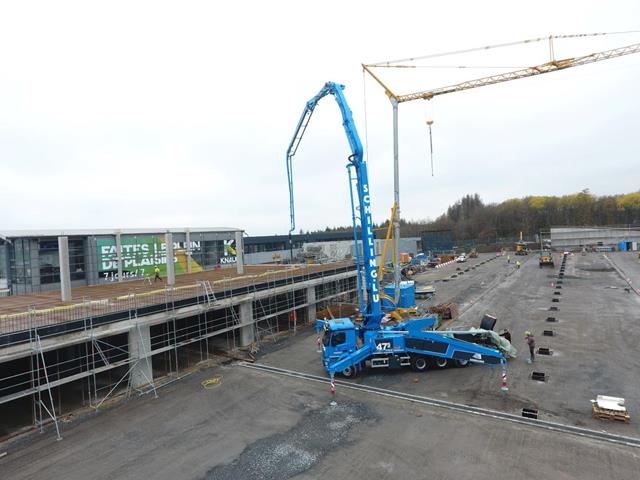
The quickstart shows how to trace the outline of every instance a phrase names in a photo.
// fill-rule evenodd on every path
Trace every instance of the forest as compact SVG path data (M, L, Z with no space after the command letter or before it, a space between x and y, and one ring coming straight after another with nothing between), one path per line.
M509 199L499 203L484 203L477 193L466 195L447 208L446 212L434 220L414 220L400 219L402 236L420 236L420 232L432 230L452 230L455 238L460 241L470 239L489 242L494 241L498 238L507 238L516 237L521 231L524 237L531 238L553 226L622 226L640 224L640 191L616 195L596 196L586 189L580 192L561 196L531 196ZM376 226L378 230L386 231L388 220ZM326 232L347 230L351 227L327 228Z

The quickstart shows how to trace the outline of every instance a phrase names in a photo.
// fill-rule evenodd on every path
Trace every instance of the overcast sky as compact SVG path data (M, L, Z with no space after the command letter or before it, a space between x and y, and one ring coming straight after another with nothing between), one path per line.
M393 198L391 106L382 89L362 73L361 64L559 34L640 30L640 3L636 1L441 2L305 1L184 2L0 1L0 229L45 228L227 226L244 228L250 235L284 233L290 228L285 153L304 105L328 80L342 83L368 156L374 220L378 223L388 216ZM640 96L640 53L551 74L400 105L401 215L411 219L435 218L464 193L478 193L487 203L527 195L560 195L588 188L598 195L640 190ZM345 164L349 151L335 102L329 97L319 104L295 160L297 230L351 224ZM549 61L547 42L530 46L433 59L431 66L523 67ZM379 72L398 94L431 88L504 70L423 68ZM554 43L557 59L640 42L640 33ZM425 120L433 120L435 176L431 177Z

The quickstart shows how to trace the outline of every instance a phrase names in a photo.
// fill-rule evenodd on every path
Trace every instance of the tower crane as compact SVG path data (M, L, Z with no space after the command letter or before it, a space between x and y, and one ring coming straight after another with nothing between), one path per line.
M585 55L557 60L553 57L553 39L558 38L564 38L594 36L603 34L582 34L578 35L549 36L551 57L550 61L542 64L526 68L470 80L442 87L405 94L395 94L372 70L376 68L396 67L407 68L406 62L416 60L412 58L371 64L362 64L363 69L383 88L391 103L393 114L394 185L394 200L398 213L396 217L394 228L395 248L395 258L399 258L398 248L400 235L399 216L400 209L399 186L398 120L398 104L416 100L428 100L441 95L458 92L554 72L633 54L640 52L640 43L632 44L617 48ZM397 261L394 266L395 301L398 302L400 295L400 265ZM533 39L494 46L495 47L510 46L519 43L530 43L536 41L546 40L546 38ZM476 50L486 49L491 47L482 47L453 53L466 53Z

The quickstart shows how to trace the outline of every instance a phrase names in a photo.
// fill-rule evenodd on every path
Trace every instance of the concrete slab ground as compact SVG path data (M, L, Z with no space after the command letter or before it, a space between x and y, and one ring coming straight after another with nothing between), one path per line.
M468 260L464 263L455 263L444 266L439 269L430 269L423 273L415 275L414 279L418 285L433 285L436 290L436 295L425 301L421 300L417 301L419 305L425 308L435 304L452 302L457 304L461 313L490 290L502 282L505 278L514 273L515 260L510 264L502 257L497 257L493 254L480 254L478 258Z
M493 480L497 478L520 479L603 479L629 480L636 478L639 453L638 448L610 445L592 440L392 400L372 395L341 391L337 409L329 407L326 386L279 377L235 366L200 373L162 390L160 399L144 397L65 428L63 441L57 442L51 434L17 450L10 449L8 455L0 460L1 478L22 479L63 478L67 480L104 479L225 479L348 478L353 479L390 478L445 479L468 478ZM202 389L200 382L213 374L224 374L221 385L211 390Z
M330 396L326 385L229 365L197 373L160 390L160 399L144 396L94 416L63 425L63 441L56 442L51 432L1 447L8 454L0 460L0 478L23 479L65 478L70 480L135 478L188 479L380 478L451 479L601 479L630 480L638 478L639 449L511 423L339 388L337 410L328 406ZM535 368L546 372L550 379L542 384L528 379L532 369L521 356L509 362L509 394L500 393L499 370L481 366L434 370L419 375L409 371L369 373L356 378L355 382L516 413L524 406L538 407L541 418L640 438L640 421L637 347L640 336L637 315L640 297L623 289L624 282L600 254L569 257L561 290L556 288L559 257L555 269L538 268L536 256L530 256L519 270L499 259L485 264L485 274L440 284L438 294L455 296L470 303L456 326L476 325L485 311L498 315L498 328L509 327L517 348L524 350L523 330L533 330L541 346L546 344L541 330L551 327L558 333L547 341L555 355L536 359ZM323 375L313 332L308 330L261 353L260 363ZM631 417L630 425L591 419L589 400L599 393L626 397ZM199 383L216 374L224 375L220 385L208 391ZM554 297L560 297L554 325L545 322ZM469 287L484 282L493 286L480 291ZM502 280L492 285L497 271Z
M465 368L432 369L422 374L410 372L370 371L354 380L359 383L499 410L520 415L522 408L533 408L539 411L539 418L623 435L640 436L640 386L637 381L640 358L636 353L640 338L640 324L637 320L640 297L624 290L625 283L601 255L594 253L585 256L576 255L568 257L561 289L556 289L561 255L555 255L555 268L539 268L536 255L528 255L519 271L504 258L486 264L486 275L479 270L472 276L439 285L438 296L446 298L452 296L465 305L458 320L450 324L449 328L477 327L486 312L499 318L495 329L508 328L520 356L508 363L509 394L505 396L500 389L500 369L476 365ZM315 334L265 357L262 361L271 365L319 375L324 374L315 343ZM590 401L599 394L624 397L632 420L630 424L611 423L592 418ZM535 335L538 347L547 347L554 353L550 356L537 355L535 363L531 365L525 362L529 352L523 335L528 329ZM542 371L549 377L545 383L531 380L532 371ZM543 336L543 330L551 330L556 334L552 337ZM557 323L546 322L547 317L555 317ZM558 311L549 311L550 306L557 306ZM484 280L486 288L471 288L480 286Z

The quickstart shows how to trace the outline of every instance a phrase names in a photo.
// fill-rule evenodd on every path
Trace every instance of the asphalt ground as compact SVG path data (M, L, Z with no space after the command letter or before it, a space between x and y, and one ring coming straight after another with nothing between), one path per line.
M432 369L422 374L416 374L408 370L398 372L385 370L367 371L354 382L519 414L524 407L539 410L538 418L625 435L640 436L640 421L623 424L592 418L590 400L601 394L626 398L630 417L640 420L640 387L637 382L640 359L636 352L640 336L638 317L640 297L624 290L625 283L601 254L591 253L586 256L576 255L568 257L560 290L556 289L561 260L560 254L554 254L555 267L539 267L536 254L520 257L522 264L519 270L503 256L475 269L473 274L437 285L439 299L455 298L461 303L461 317L447 326L452 329L478 327L485 312L497 316L496 331L506 327L512 334L512 343L518 350L518 357L507 364L509 394L502 394L500 369L481 365L472 365L466 368ZM265 357L262 361L270 365L320 375L324 373L315 343L316 335L309 333L307 337ZM524 338L525 330L534 333L537 347L550 348L551 356L537 355L534 364L527 364L528 348ZM533 371L545 373L547 380L543 382L531 380ZM543 330L553 330L554 337L543 336ZM547 317L554 317L557 322L546 322Z
M337 407L329 406L326 385L308 383L233 366L197 374L161 390L159 400L148 395L63 428L64 439L57 442L52 434L46 435L0 459L0 476L12 479L39 479L62 478L69 480L104 479L311 479L320 478L381 479L537 479L636 479L640 451L635 447L615 446L594 440L537 429L346 390L339 392ZM224 374L221 384L213 390L204 390L199 383L212 373Z
M337 407L329 406L328 386L230 365L199 372L160 390L159 400L147 395L63 426L63 440L58 442L50 432L4 446L8 455L0 459L0 478L23 479L57 478L74 479L152 478L157 479L253 478L448 479L637 479L640 449L598 441L341 388L336 393ZM485 311L498 316L498 328L509 327L517 348L524 350L523 330L533 330L540 344L547 342L554 354L527 365L522 355L509 362L509 394L500 392L499 370L484 366L431 370L419 375L409 371L368 372L352 381L519 414L523 406L539 408L541 418L629 436L640 436L637 373L640 361L636 353L640 332L637 320L640 297L624 289L625 282L600 254L575 255L568 259L562 289L556 289L558 267L539 269L536 258L530 255L518 271L501 258L482 265L487 268L438 286L438 296L466 299L468 306L455 326L477 324ZM310 328L262 353L259 362L310 373L324 374ZM589 400L599 393L626 397L632 423L628 424L592 419ZM558 335L544 340L540 332L550 326L545 320L553 303L559 308L553 328ZM220 385L208 391L199 382L215 374L223 374ZM547 382L535 382L529 378L533 368L549 374ZM477 283L489 285L498 277L503 280L481 290L470 288Z
M511 263L507 263L506 257L498 257L494 254L480 254L478 258L470 259L463 263L455 263L444 266L438 269L429 269L422 273L415 275L413 279L417 285L433 285L436 291L434 296L425 300L417 298L417 304L425 309L433 305L452 302L457 304L461 313L463 312L485 294L515 272L515 258L527 258L511 256Z

